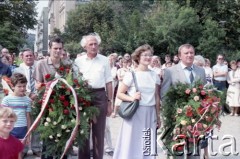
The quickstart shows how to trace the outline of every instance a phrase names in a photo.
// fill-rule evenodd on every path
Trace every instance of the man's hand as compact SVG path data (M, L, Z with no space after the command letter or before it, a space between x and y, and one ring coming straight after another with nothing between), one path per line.
M30 93L29 96L29 98L32 100L36 100L34 99L38 96L34 93Z
M112 103L113 105L112 101L108 101L107 115L107 117L110 117L112 113L113 108L112 107Z

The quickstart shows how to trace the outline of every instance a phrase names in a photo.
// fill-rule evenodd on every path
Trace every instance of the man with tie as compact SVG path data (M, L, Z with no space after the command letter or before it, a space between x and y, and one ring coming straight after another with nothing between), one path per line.
M205 85L207 83L204 69L200 67L193 64L194 59L195 51L194 47L190 44L184 44L180 46L178 50L178 54L180 61L178 64L164 70L164 72L163 81L161 87L161 98L163 102L164 98L170 87L180 82L182 83L186 83L193 84L194 80L195 81L201 80ZM207 148L208 144L207 143L207 139L201 142L201 148L204 148L204 158L208 158L208 153Z
M180 46L178 50L178 54L180 61L178 64L164 70L164 74L163 81L161 87L161 99L163 100L165 95L170 87L173 85L177 84L179 82L183 83L187 83L191 84L195 81L201 80L202 82L206 83L205 73L204 69L193 64L194 59L195 51L194 47L190 44L184 44Z
M36 92L35 85L35 81L33 77L33 72L35 68L36 63L34 59L35 59L34 54L31 49L27 49L29 48L22 50L22 56L23 62L19 67L15 69L14 73L20 73L25 75L27 79L27 93L32 100L36 97L35 90ZM32 135L31 142L31 148L33 152L34 155L39 156L41 151L40 137L38 133L34 132ZM25 155L27 152L26 148L24 151Z

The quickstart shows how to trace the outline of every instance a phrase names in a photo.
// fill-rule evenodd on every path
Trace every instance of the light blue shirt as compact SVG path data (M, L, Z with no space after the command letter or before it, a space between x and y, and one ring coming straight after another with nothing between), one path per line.
M186 65L184 65L181 61L180 64L183 70L187 80L188 81L186 82L191 84L190 77L189 79L191 71L188 70ZM195 74L193 65L191 66L194 79L195 79L196 74Z
M21 97L11 95L7 95L9 96L4 97L2 101L1 106L8 107L12 108L14 112L15 112L17 116L17 120L14 126L15 127L23 127L27 126L27 118L26 114L27 112L31 112L31 99L29 97L25 96Z

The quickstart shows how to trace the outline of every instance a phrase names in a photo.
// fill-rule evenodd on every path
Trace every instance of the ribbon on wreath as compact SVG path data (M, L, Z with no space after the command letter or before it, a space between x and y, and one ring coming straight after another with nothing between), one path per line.
M77 96L75 91L74 88L70 85L68 83L65 79L61 78L57 78L53 80L48 82L46 85L46 89L44 93L43 100L40 113L39 114L35 120L26 134L23 140L24 141L25 141L27 137L31 134L31 132L35 130L41 119L44 114L44 112L47 107L48 102L54 87L59 81L61 81L65 84L66 84L68 88L70 88L71 91L74 98L74 105L76 113L76 121L75 126L72 132L70 137L66 143L65 146L64 151L62 154L60 159L62 159L66 153L69 148L72 144L77 134L78 130L78 126L80 123L80 115L78 105Z

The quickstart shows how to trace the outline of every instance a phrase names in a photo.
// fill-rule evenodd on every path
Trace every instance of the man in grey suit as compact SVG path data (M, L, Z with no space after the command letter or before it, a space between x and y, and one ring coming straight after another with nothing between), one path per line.
M22 51L22 54L23 64L20 65L20 67L16 68L14 72L15 73L20 73L25 75L27 79L27 93L29 97L33 100L35 99L36 95L35 81L33 78L33 73L35 66L35 58L34 54L31 49L26 49ZM33 152L34 155L40 157L41 151L42 147L41 149L40 138L39 133L35 132L32 134L31 141L31 148ZM27 149L24 149L24 153L23 156L26 156L27 154Z
M184 44L180 46L178 50L178 54L180 61L178 64L164 70L163 83L162 81L161 90L161 99L163 100L165 95L171 86L176 84L177 83L181 82L182 83L187 83L191 84L195 81L202 80L205 84L206 82L205 72L204 69L193 64L194 59L195 51L194 47L190 44Z
M180 46L178 50L178 54L180 61L178 64L164 70L163 83L162 81L161 90L161 98L163 102L164 98L170 87L180 82L181 83L187 83L191 84L195 81L201 80L205 85L207 83L204 69L200 67L193 64L195 54L195 50L193 46L190 44L184 44ZM207 143L207 139L201 142L201 148L204 148L204 157L208 159Z

